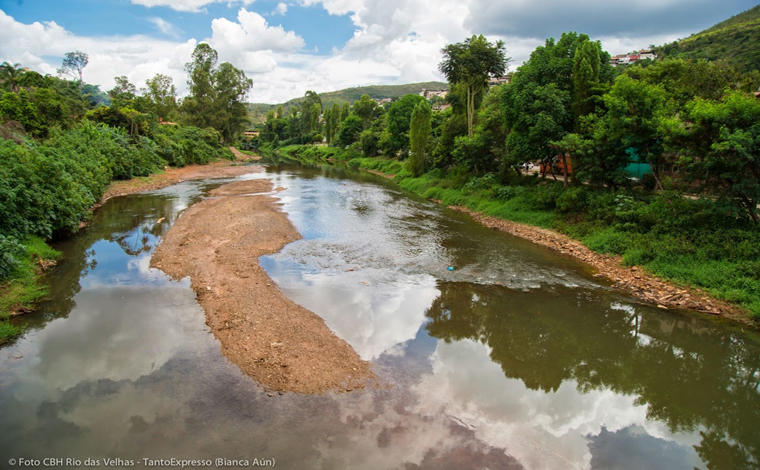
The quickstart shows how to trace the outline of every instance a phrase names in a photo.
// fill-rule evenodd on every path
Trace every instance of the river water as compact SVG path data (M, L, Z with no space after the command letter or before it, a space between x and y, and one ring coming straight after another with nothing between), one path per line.
M287 189L277 197L304 238L259 261L287 296L324 318L328 326L372 363L381 385L358 392L312 396L268 394L223 357L186 280L178 282L149 267L151 252L182 211L226 180L188 182L158 191L113 199L97 210L89 227L58 246L65 258L48 278L52 293L37 313L22 319L28 333L0 351L0 469L12 459L74 458L85 464L114 457L143 468L158 459L231 459L295 469L566 469L756 469L760 461L760 347L756 335L690 312L664 311L635 301L593 277L585 266L549 250L474 223L468 217L406 194L381 178L329 168L303 168L281 165L247 178L264 177Z

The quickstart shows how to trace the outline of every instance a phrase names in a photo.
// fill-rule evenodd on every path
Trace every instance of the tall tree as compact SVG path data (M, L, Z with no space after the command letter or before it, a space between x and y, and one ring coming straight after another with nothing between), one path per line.
M244 72L225 62L216 67L218 57L217 52L206 43L199 43L192 54L192 61L185 65L189 75L188 83L190 94L183 102L183 109L189 122L199 127L212 127L221 133L224 142L229 142L242 131L247 121L247 110L243 101L253 84L251 79L247 78Z
M112 101L112 104L118 107L124 106L128 103L135 99L137 92L136 86L130 82L126 76L118 76L114 78L116 83L115 87L107 92Z
M7 86L10 91L15 93L19 91L18 81L20 77L24 72L24 71L19 63L12 64L6 61L0 65L0 81L5 86Z
M279 119L285 117L283 107L282 105L278 105L276 109L276 118Z
M80 91L83 85L83 71L89 62L89 55L80 51L74 51L72 52L67 52L62 61L62 66L57 71L59 75L70 75L78 79Z
M425 169L426 149L431 130L431 118L432 112L430 106L425 99L416 105L411 116L410 129L410 144L411 150L409 162L409 167L412 174L416 177L422 174Z
M153 109L160 119L169 120L171 115L175 113L177 109L177 104L176 97L177 93L171 77L163 74L156 74L153 78L146 80L147 92L147 97L151 100Z
M599 76L601 65L601 49L599 43L594 41L586 40L576 49L573 62L573 103L574 107L576 131L579 127L580 117L590 114L594 109L594 105L590 100L592 93L592 89L599 80Z
M389 140L387 144L387 149L394 153L407 150L409 146L409 133L411 117L416 106L422 101L426 101L425 98L415 94L408 94L392 104L387 114L387 128L389 136Z
M309 134L318 131L319 117L322 112L322 104L321 99L316 92L310 90L305 93L301 108L302 129L305 134Z
M499 76L504 75L509 58L505 56L504 42L500 40L492 44L482 35L478 36L474 35L461 43L451 44L441 49L445 59L439 64L439 70L451 84L461 83L465 85L467 93L466 101L468 121L468 136L473 137L473 130L475 111L474 96L487 85L487 81L490 76Z
M369 127L371 119L375 116L377 108L377 103L371 99L369 95L363 94L358 101L354 102L353 109L354 107L354 113L362 119L365 130Z

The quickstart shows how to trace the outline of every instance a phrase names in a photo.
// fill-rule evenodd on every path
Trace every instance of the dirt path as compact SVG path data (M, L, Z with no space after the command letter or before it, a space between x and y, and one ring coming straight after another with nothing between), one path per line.
M107 187L103 197L98 205L102 205L107 200L113 197L159 189L185 181L212 178L224 178L237 176L258 171L249 166L244 166L240 163L259 160L258 158L246 155L234 150L237 161L221 160L204 165L190 165L180 168L167 168L164 173L122 181L116 181Z
M244 195L272 191L272 184L266 180L251 180L232 183L211 191L214 197L191 206L167 233L152 258L151 264L177 279L190 276L192 287L205 311L208 325L220 341L224 355L268 390L284 392L319 393L331 390L346 391L364 387L374 376L368 363L362 360L350 345L335 335L319 316L294 303L284 296L258 263L258 256L278 252L284 245L300 238L296 229L276 204L276 199L268 195L248 196Z
M622 257L616 256L597 254L577 241L553 231L483 215L464 207L450 206L454 210L468 214L483 225L523 238L576 258L593 266L599 271L598 276L606 277L615 282L615 287L623 290L642 300L656 305L661 308L685 308L721 316L753 326L757 326L738 306L713 298L699 289L676 286L651 274L636 266L630 268L622 267Z

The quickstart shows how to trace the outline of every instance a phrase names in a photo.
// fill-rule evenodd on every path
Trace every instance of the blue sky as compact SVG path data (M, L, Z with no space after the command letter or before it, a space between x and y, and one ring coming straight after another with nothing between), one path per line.
M207 41L219 52L220 60L232 62L255 81L249 101L278 103L303 94L308 88L322 92L360 85L402 83L441 79L437 69L441 47L474 34L485 34L490 40L503 39L514 69L548 36L558 37L563 31L576 30L599 40L612 55L688 36L755 5L757 0L629 0L624 2L611 0L511 0L507 2L488 0L39 0L0 0L0 60L14 61L40 72L54 74L65 52L79 49L91 55L84 80L110 90L115 76L125 75L139 87L156 73L169 74L183 94L186 80L183 68L197 42Z

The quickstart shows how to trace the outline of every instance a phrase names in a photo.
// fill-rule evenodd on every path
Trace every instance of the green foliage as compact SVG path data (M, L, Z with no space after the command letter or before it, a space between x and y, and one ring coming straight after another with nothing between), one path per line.
M193 125L202 128L212 127L221 134L223 142L232 142L241 133L248 122L246 106L244 102L246 96L253 84L252 80L247 78L243 71L226 62L216 66L218 58L217 52L206 43L199 43L192 54L192 59L185 67L189 75L188 84L191 95L184 99L182 107L188 122Z
M341 125L338 138L338 144L344 147L352 144L358 141L363 129L363 124L361 119L358 116L351 114Z
M417 177L423 173L425 169L425 162L427 155L427 145L431 130L431 109L427 101L421 101L415 107L411 116L410 129L410 142L411 150L409 162L409 169L413 176Z
M387 150L392 153L408 150L409 146L409 133L411 117L416 106L420 103L426 101L422 96L409 94L392 104L387 114L387 123L389 135L388 146Z
M510 59L506 57L503 41L499 40L492 44L482 35L478 36L474 35L463 42L448 45L441 50L444 58L439 65L439 71L446 76L449 83L454 84L462 84L466 89L466 111L468 118L468 136L473 137L474 118L476 111L475 96L486 87L488 78L494 76L502 76L505 72L507 63Z
M760 201L760 123L760 100L742 93L731 93L720 102L697 99L687 105L687 114L688 126L679 126L676 122L672 126L674 148L682 149L679 163L687 169L689 178L700 183L704 189L709 189L717 196L730 199L741 205L749 216L756 224L760 223L756 207Z
M697 60L723 61L736 66L739 70L744 72L760 69L760 50L756 47L760 40L760 5L755 7L688 38L664 45L656 49L657 54L663 57Z

